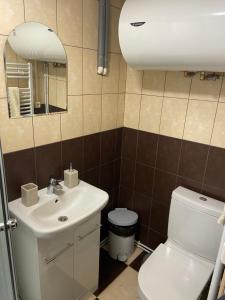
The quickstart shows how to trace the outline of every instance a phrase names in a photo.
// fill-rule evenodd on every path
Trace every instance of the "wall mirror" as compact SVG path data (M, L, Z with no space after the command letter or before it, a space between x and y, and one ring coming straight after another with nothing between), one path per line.
M4 54L6 81L9 116L15 118L49 113L62 112L67 110L67 60L65 50L60 40L53 30L42 24L35 22L27 22L16 27L9 35L5 45Z

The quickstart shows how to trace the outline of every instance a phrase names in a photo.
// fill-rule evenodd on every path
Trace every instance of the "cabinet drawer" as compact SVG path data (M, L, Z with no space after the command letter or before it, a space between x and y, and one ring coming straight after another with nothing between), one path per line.
M73 230L66 230L64 231L59 233L53 236L52 238L48 239L42 239L38 240L39 256L42 259L49 259L56 256L65 250L70 246L68 245L73 245L74 242L73 237Z
M101 225L100 224L100 214L98 214L94 216L86 222L80 225L78 228L75 233L75 237L76 241L80 241L86 238L94 232L99 230Z

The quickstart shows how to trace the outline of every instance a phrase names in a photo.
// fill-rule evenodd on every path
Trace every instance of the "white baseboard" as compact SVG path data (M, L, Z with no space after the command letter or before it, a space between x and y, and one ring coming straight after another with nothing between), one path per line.
M147 246L143 244L139 241L136 241L135 239L135 245L139 248L148 253L152 253L153 251L152 249ZM105 239L101 241L100 246L101 247L103 247L108 244L109 240L109 239L107 236Z
M100 242L100 246L101 248L108 244L108 237L105 238L105 239Z
M135 245L139 248L148 253L152 253L154 251L152 249L147 246L143 244L139 241L136 241L135 239Z

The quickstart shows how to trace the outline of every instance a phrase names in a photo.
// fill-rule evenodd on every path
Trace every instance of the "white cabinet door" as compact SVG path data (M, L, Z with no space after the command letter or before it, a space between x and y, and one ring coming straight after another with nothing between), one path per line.
M59 234L52 239L44 240L39 240L40 267L40 280L41 288L42 300L74 300L73 293L74 284L73 267L74 256L73 231L66 231Z
M88 291L94 292L98 288L99 266L99 260L100 238L100 213L90 220L79 227L75 233L75 251L74 272L75 280L77 284L77 289L75 292L76 297Z

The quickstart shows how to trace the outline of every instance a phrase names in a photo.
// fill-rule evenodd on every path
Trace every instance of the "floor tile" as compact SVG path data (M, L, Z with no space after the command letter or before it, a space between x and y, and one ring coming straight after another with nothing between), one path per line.
M99 277L99 286L98 290L94 293L96 297L115 279L123 270L127 267L125 263L112 259L108 254L108 252L103 249L101 249L100 254L100 258Z
M138 299L137 295L138 281L138 272L137 272L133 269L129 267L127 267L103 292L99 295L99 299L102 300L134 300Z
M130 265L143 251L143 250L137 247L135 247L135 249L133 253L128 259L126 262L127 265Z
M130 267L137 271L139 271L140 268L144 261L146 260L149 255L149 254L143 251L130 265Z

